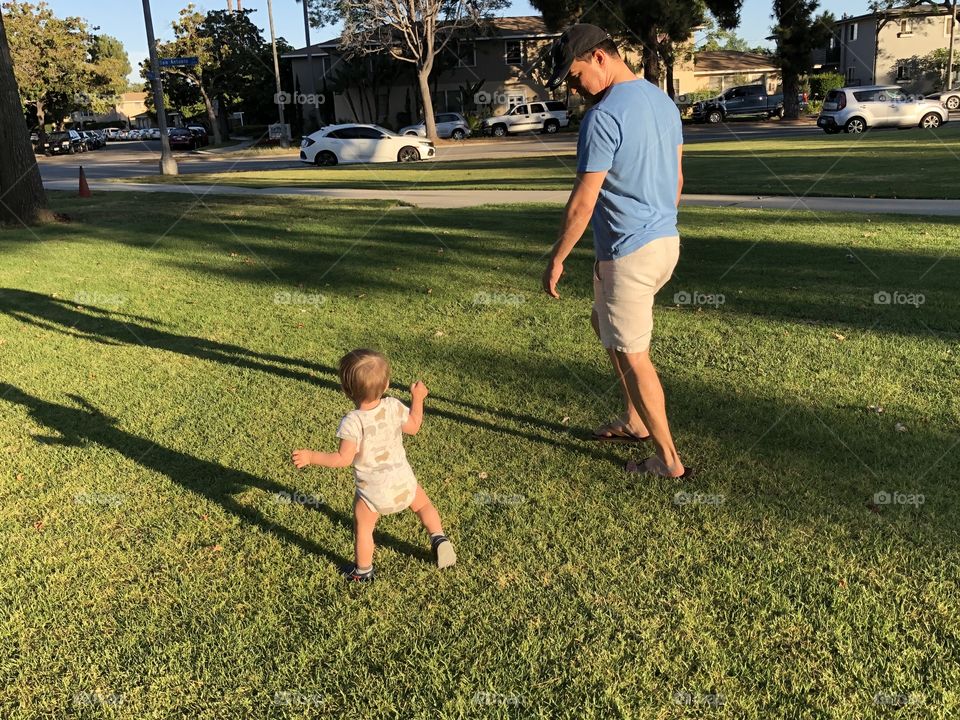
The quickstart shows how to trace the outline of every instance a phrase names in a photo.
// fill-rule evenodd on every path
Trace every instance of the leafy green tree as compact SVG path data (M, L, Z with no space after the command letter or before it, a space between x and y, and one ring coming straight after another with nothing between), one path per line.
M800 105L798 96L801 89L801 78L812 66L811 54L814 50L825 46L833 31L834 17L828 12L814 15L819 6L818 0L773 0L773 17L777 23L772 30L777 46L776 55L781 69L784 103L784 118L795 119L799 117Z

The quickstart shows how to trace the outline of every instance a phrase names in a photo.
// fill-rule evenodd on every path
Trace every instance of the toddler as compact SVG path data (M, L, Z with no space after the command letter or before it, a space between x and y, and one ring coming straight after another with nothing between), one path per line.
M338 452L324 453L303 449L293 451L293 461L297 468L315 465L334 468L353 465L356 488L354 506L355 530L355 563L342 571L350 581L368 582L373 580L374 527L380 515L397 513L409 507L418 517L430 535L431 547L439 569L455 565L456 555L452 544L444 534L438 513L417 480L407 460L402 443L402 434L415 435L423 422L423 402L429 391L422 381L411 385L412 407L408 408L398 400L383 396L389 386L390 368L387 358L379 352L357 348L340 359L339 374L342 389L357 407L342 418L337 433L340 443Z

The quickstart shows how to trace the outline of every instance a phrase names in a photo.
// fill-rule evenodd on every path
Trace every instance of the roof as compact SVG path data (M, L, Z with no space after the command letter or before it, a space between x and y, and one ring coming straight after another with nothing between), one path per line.
M475 40L500 39L551 38L559 36L562 32L549 30L540 16L513 16L509 17L494 17L485 21L481 27L468 29ZM310 54L319 55L329 54L331 50L336 51L340 42L340 35L322 42L309 46ZM307 56L307 47L296 49L292 52L283 54L283 58L299 58Z
M778 70L775 59L772 55L759 53L732 51L703 51L695 54L694 61L695 73L759 72Z
M867 13L855 16L836 18L834 25L841 25L852 22L858 22L866 20L876 20L885 17L922 16L930 16L945 15L949 14L949 10L943 6L923 5L922 6L894 8L876 12Z

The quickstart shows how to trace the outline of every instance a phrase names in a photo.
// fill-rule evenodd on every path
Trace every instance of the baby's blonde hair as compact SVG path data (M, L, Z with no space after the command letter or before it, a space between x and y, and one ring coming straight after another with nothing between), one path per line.
M339 375L341 386L346 395L356 403L372 401L381 397L388 387L390 379L390 367L389 362L383 354L373 350L365 349L356 349L349 352L340 359L339 366Z

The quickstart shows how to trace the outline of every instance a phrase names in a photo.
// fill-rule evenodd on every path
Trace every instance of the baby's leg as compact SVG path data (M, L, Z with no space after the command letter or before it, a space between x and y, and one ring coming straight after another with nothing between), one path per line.
M425 528L431 536L443 533L441 521L438 513L427 495L420 485L417 483L415 497L410 507L418 516Z
M368 507L361 497L356 496L354 509L355 517L355 562L358 569L366 569L372 566L372 562L374 550L373 531L379 515Z

